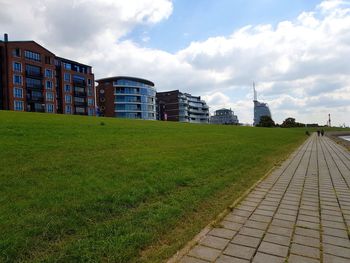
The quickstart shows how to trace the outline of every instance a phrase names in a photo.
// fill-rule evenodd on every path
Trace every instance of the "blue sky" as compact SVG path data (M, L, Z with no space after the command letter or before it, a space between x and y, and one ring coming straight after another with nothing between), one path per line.
M131 39L143 46L151 48L164 50L170 52L175 52L186 47L193 41L203 41L210 37L230 35L237 29L247 25L270 24L275 25L281 21L295 19L301 12L312 10L322 1L316 0L256 0L252 1L246 0L173 0L173 13L169 18L155 25L150 26L148 25L136 27L132 32L124 37L124 39ZM147 38L147 42L143 41Z

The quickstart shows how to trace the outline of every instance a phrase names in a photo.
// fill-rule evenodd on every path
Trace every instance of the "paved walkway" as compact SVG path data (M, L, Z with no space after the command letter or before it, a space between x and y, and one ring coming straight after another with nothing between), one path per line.
M337 262L341 263L350 262L350 153L342 148L326 137L319 137L313 135L275 171L258 185L254 189L221 223L202 238L179 262L186 263L227 262L237 263L258 262L268 263L283 262L296 263Z

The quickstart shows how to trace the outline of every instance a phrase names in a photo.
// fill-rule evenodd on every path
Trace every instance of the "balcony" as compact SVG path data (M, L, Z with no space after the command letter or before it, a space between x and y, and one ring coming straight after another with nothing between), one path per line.
M32 78L41 79L43 78L43 74L41 72L31 71L26 70L26 77Z
M32 96L31 94L27 94L27 97L26 98L28 102L36 102L43 103L44 101L44 97L42 96Z
M74 96L77 97L86 97L86 92L76 91L74 91Z
M73 85L75 86L82 87L86 87L86 81L82 80L73 79Z
M87 105L87 104L84 99L84 101L74 99L74 105L77 106L82 107L86 107Z
M39 90L43 90L43 85L41 84L34 84L28 85L28 84L27 82L26 88L29 89Z

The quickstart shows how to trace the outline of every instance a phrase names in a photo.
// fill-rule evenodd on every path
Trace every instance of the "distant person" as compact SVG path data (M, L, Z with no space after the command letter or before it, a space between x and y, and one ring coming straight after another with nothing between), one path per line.
M320 135L320 130L317 130L317 133L319 137Z
M321 135L324 136L324 130L322 128L321 133Z

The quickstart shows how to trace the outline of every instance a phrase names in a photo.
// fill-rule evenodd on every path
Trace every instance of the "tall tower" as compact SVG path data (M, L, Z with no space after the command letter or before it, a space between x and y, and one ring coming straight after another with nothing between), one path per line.
M253 82L253 86L254 98L253 102L254 100L254 102L257 101L257 93L255 87L255 82Z
M331 118L330 114L328 114L329 115L329 119L328 122L330 128L331 126Z

